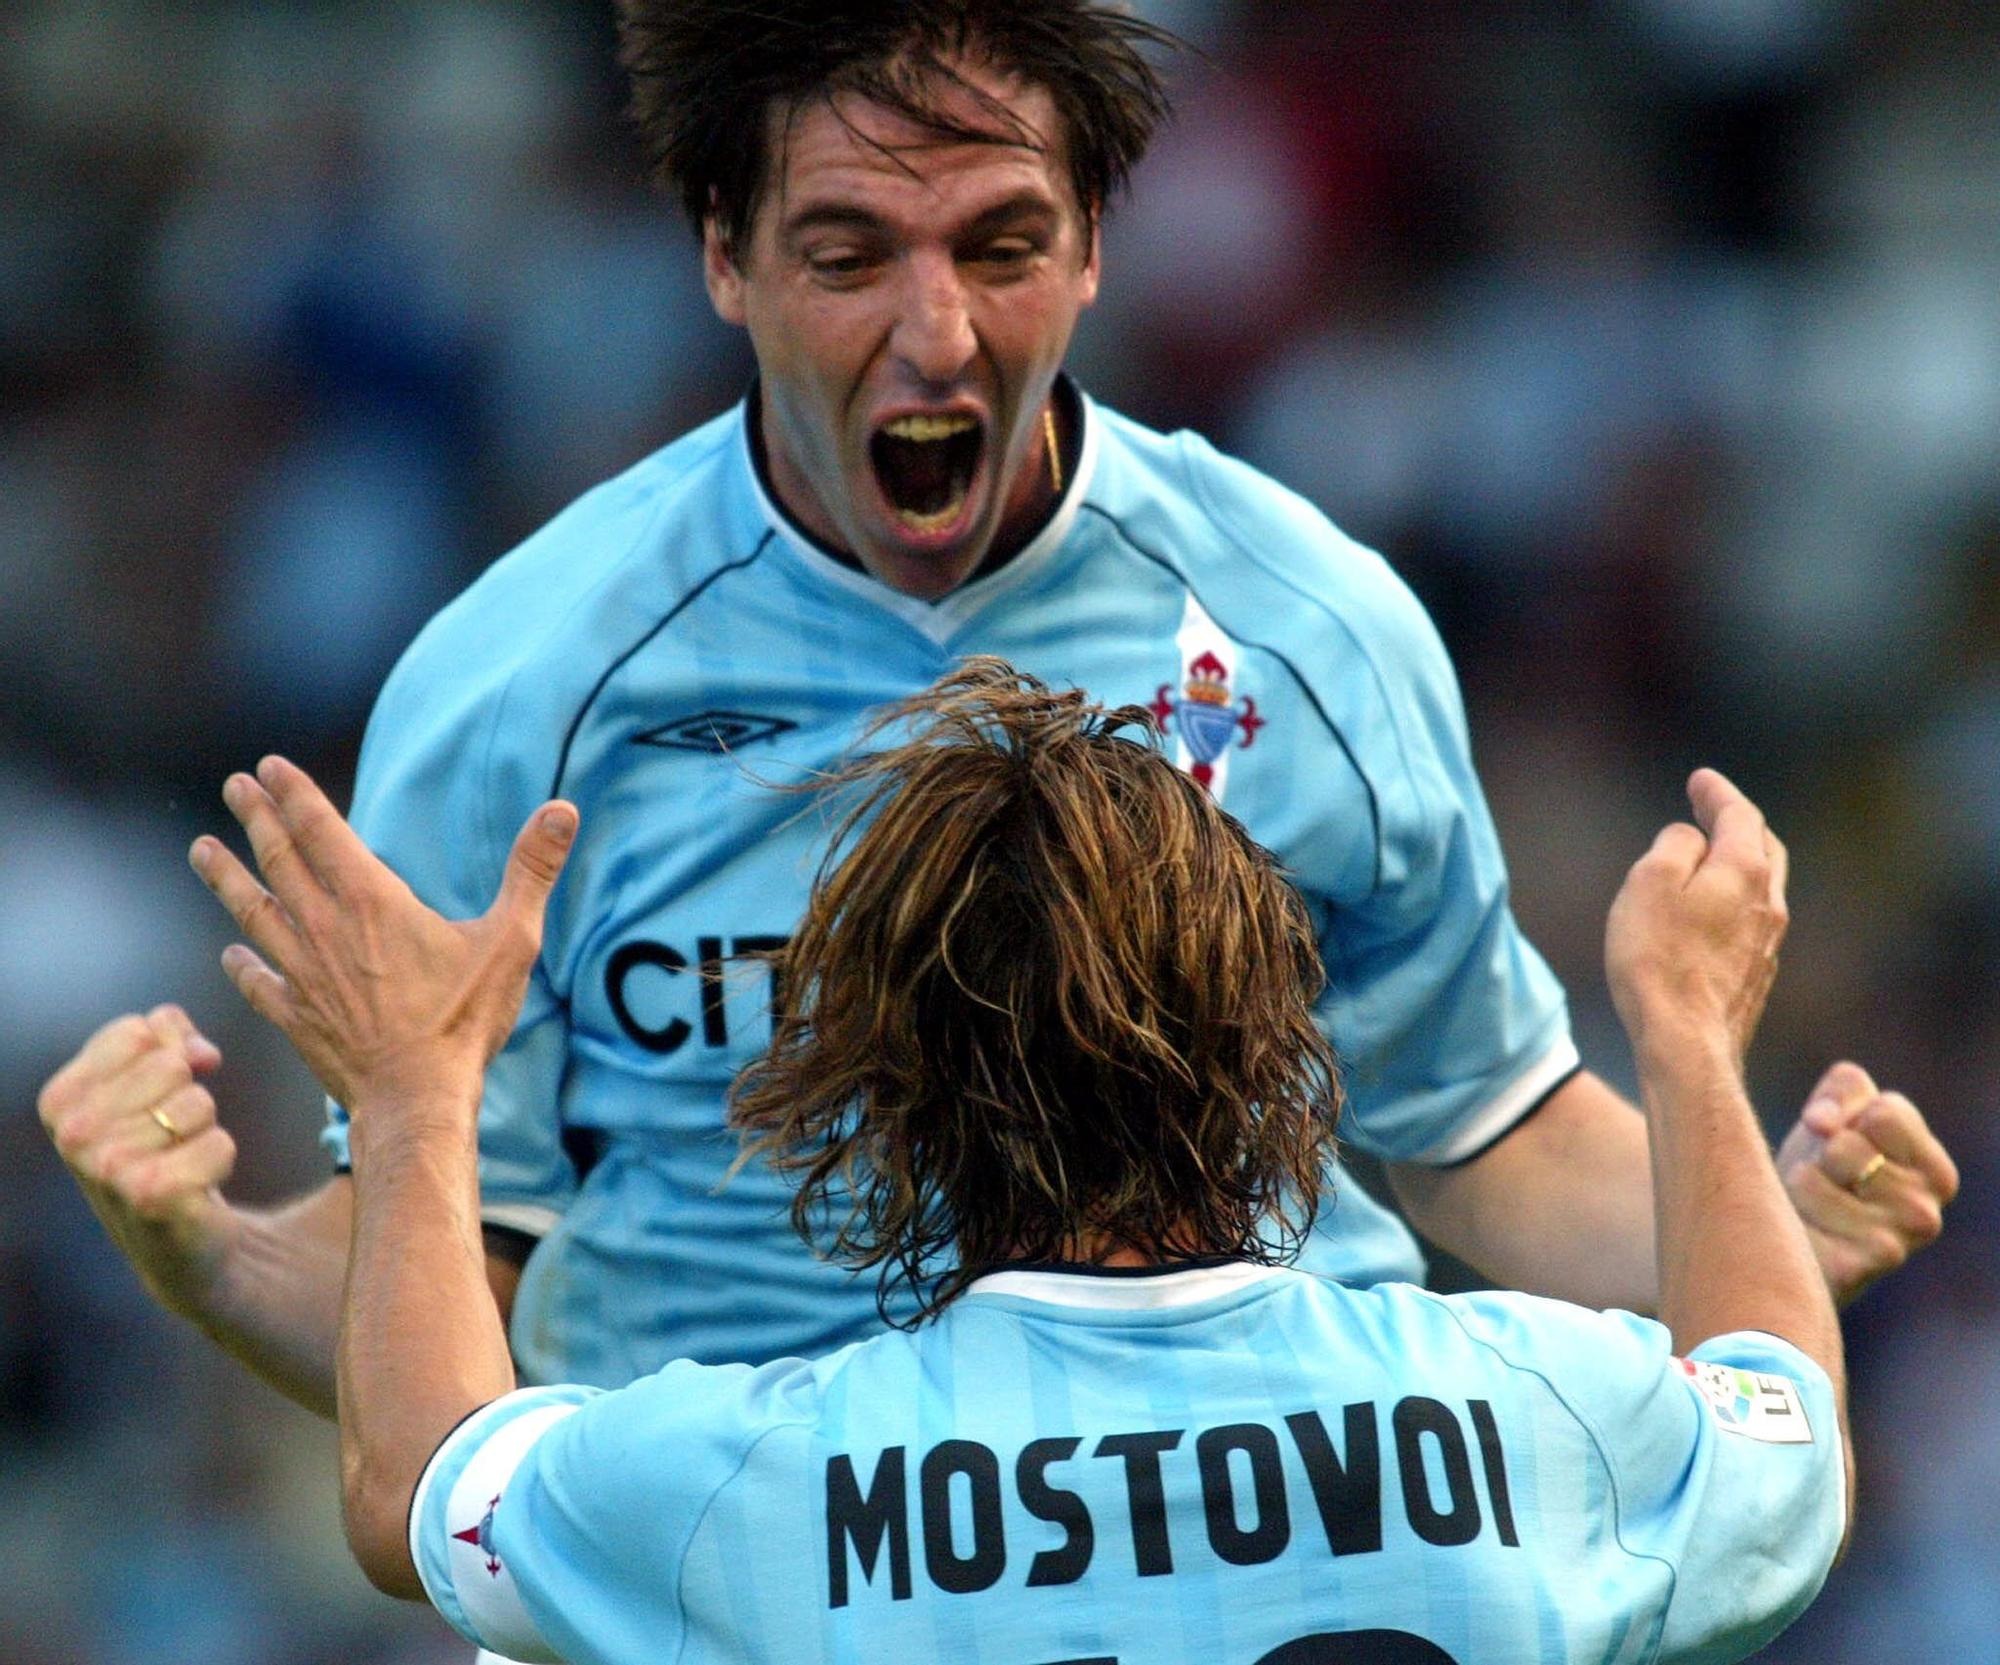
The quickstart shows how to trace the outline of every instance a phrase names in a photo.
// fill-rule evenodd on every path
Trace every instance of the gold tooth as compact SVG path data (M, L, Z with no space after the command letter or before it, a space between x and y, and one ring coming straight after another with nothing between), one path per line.
M975 419L962 415L933 416L917 414L896 419L886 425L885 432L900 439L923 442L942 441L978 427Z

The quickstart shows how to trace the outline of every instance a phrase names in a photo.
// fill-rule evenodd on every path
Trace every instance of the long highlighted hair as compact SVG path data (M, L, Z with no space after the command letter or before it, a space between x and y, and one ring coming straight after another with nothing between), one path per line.
M821 782L851 800L798 932L777 958L782 998L772 1046L734 1085L730 1115L753 1155L798 1178L792 1223L836 1262L879 1270L879 1301L907 1285L922 1317L937 1312L992 1265L1134 1250L1163 1263L1228 1256L1269 1263L1291 1255L1317 1212L1341 1097L1334 1056L1310 1014L1324 977L1306 910L1268 853L1163 754L1144 708L1109 710L989 659L975 659L881 717L863 744L880 746Z

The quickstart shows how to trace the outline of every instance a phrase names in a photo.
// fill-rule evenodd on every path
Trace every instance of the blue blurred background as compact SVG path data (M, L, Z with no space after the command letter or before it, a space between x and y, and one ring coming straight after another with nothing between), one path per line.
M1191 424L1305 492L1409 575L1455 649L1524 924L1569 983L1585 1055L1613 1077L1628 1073L1597 965L1603 907L1696 762L1720 763L1763 799L1794 850L1796 927L1754 1070L1773 1127L1787 1123L1823 1062L1849 1052L1919 1100L1956 1150L1967 1181L1943 1242L1850 1313L1863 1504L1853 1553L1807 1620L1765 1657L1824 1665L2000 1659L2000 1298L1993 1259L2000 1004L2000 13L1973 0L1622 0L1401 7L1319 0L1187 0L1149 7L1211 54L1180 72L1180 113L1109 232L1105 292L1073 360L1094 394L1158 425ZM242 1141L239 1194L274 1200L321 1177L316 1091L236 1004L214 965L222 921L182 863L190 836L220 827L223 773L281 748L345 791L372 691L429 611L572 496L738 396L748 358L705 306L689 237L638 185L604 1L10 0L0 31L0 1424L0 1657L17 1665L465 1661L439 1622L368 1592L338 1541L332 1435L156 1313L94 1225L36 1125L35 1088L101 1019L174 996L224 1044L223 1115Z

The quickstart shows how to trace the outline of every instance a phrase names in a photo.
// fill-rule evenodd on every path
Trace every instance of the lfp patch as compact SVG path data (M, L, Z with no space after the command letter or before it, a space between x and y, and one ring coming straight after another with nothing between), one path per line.
M1814 1437L1797 1384L1784 1376L1753 1372L1736 1367L1676 1357L1673 1362L1720 1425L1729 1432L1769 1444L1812 1443Z

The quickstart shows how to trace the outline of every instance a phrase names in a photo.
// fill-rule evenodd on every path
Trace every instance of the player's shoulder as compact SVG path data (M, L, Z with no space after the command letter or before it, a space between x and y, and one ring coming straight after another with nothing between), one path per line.
M1106 524L1143 554L1176 571L1227 629L1230 617L1258 620L1258 634L1283 636L1309 661L1328 636L1371 660L1406 667L1414 654L1425 666L1445 669L1443 652L1423 605L1386 559L1344 532L1308 499L1192 432L1161 433L1103 406L1092 405L1101 450L1088 504Z
M1513 1290L1442 1294L1409 1284L1389 1283L1361 1289L1342 1289L1336 1298L1363 1308L1363 1323L1435 1366L1442 1365L1557 1408L1594 1433L1601 1422L1618 1420L1656 1396L1672 1374L1671 1339L1655 1320L1618 1310L1600 1311Z
M411 645L396 673L401 679L501 684L532 667L579 674L604 650L620 650L634 621L655 616L661 607L752 551L759 535L747 488L747 464L741 456L742 420L739 408L695 429L578 498L486 571L437 615Z

